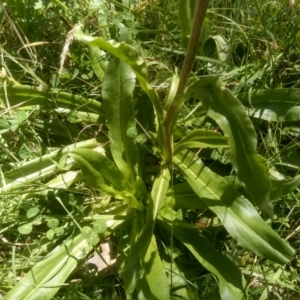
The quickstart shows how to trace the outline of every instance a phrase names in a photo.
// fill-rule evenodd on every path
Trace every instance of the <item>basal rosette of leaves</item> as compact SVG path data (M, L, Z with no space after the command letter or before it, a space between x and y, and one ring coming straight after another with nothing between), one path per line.
M117 265L114 275L121 277L127 299L198 299L198 278L207 271L217 278L221 299L247 299L247 285L240 268L230 259L219 251L214 239L213 229L190 222L185 216L191 211L210 210L218 221L219 225L242 247L261 257L283 265L292 259L295 251L262 218L261 211L268 217L273 218L273 197L283 196L294 190L298 182L297 176L292 183L270 177L270 163L257 153L257 137L253 124L242 103L246 103L246 95L240 94L238 98L227 88L219 74L195 78L178 94L178 88L182 80L188 81L190 73L183 80L175 71L169 83L167 95L162 97L155 86L149 81L146 62L133 44L131 35L124 24L119 22L111 26L110 38L90 35L84 26L75 26L71 34L77 42L87 45L93 68L101 85L101 102L81 96L50 89L41 89L25 85L9 85L0 92L1 99L8 99L10 106L26 107L37 106L44 111L71 112L87 124L100 124L108 132L90 140L77 132L68 132L74 137L79 136L80 140L25 163L4 173L6 184L1 187L1 193L18 192L28 184L42 179L45 188L41 194L57 201L67 212L68 221L74 229L61 240L57 232L58 220L48 220L48 237L57 235L51 251L33 266L6 295L3 299L53 299L71 274L88 260L90 254L106 239L111 239L115 242ZM80 212L82 217L78 220L64 203L60 192L82 182L106 199L104 207L96 212ZM189 128L184 134L180 133L180 119L184 104L191 99L199 101L203 113L219 126L219 130ZM198 154L201 149L227 150L238 187L226 178L213 171ZM205 16L206 8L194 7L195 1L179 1L182 36L182 45L190 50L188 33L193 31L193 13ZM265 109L272 109L272 105L277 102L276 96L264 106L261 99L266 91L254 93L252 101L254 116L261 115L266 118ZM19 231L25 233L43 217L39 210L28 210ZM22 199L30 198L39 192L33 188L23 192ZM52 122L43 126L55 135L56 125ZM293 118L294 112L291 108L290 114L283 116L273 113L271 117ZM10 130L12 125L8 122L3 130ZM99 65L98 56L106 57ZM283 92L274 91L272 95L278 95ZM107 3L99 1L100 8ZM290 95L289 99L295 103L295 98ZM189 18L186 24L182 18ZM200 36L200 46L204 43Z

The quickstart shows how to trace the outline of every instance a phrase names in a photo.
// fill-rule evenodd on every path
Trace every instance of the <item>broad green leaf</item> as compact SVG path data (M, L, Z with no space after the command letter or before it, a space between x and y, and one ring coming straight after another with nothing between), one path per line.
M221 297L223 300L232 299L238 299L236 300L246 299L245 289L246 285L240 270L235 264L216 250L210 242L199 234L199 228L198 228L183 221L173 219L173 211L169 209L164 209L160 215L159 220L161 220L158 224L170 232L171 230L176 238L185 245L200 263L210 272L217 276L219 283L219 288Z
M134 190L132 186L127 182L123 175L117 167L104 155L100 153L93 150L85 149L74 149L70 154L75 160L79 164L83 174L86 181L90 186L110 195L116 198L125 200L129 207L130 208L136 208L140 210L142 208L140 203L136 199L133 195Z
M206 209L207 207L203 201L199 201L201 200L188 183L188 182L184 181L184 182L170 186L165 199L164 204L170 207L173 207L177 209L185 208L188 209Z
M51 300L61 287L61 286L72 272L89 253L93 248L87 241L83 234L79 234L78 236L56 248L32 268L4 298L6 300L13 300L17 299L28 300L38 300L42 299L47 300Z
M99 47L112 54L116 57L125 62L130 66L136 75L142 87L152 101L161 122L163 122L163 109L159 98L156 92L151 85L147 82L147 70L146 63L138 55L138 51L133 47L123 42L119 43L113 40L107 41L101 37L95 37L87 35L83 33L79 26L75 31L75 39L82 42L86 43L90 45Z
M76 161L79 157L85 161L89 164L96 170L100 173L103 178L104 178L118 190L127 190L131 192L134 190L128 183L123 175L114 163L110 160L103 154L94 150L88 149L78 148L80 149L75 149L70 153L73 157L76 156Z
M161 101L155 89L151 86L147 80L147 67L145 62L139 57L137 49L123 42L119 43L114 40L107 41L101 37L95 37L84 34L79 26L75 28L75 34L74 36L76 40L83 42L89 45L99 47L113 55L122 61L127 63L131 68L136 75L142 88L147 94L151 100L155 109L159 123L159 130L161 133L161 137L163 136L162 129L162 125L164 121L164 113ZM162 138L159 140L162 148L163 147L164 141Z
M268 168L264 159L259 156L256 151L257 145L257 140L255 131L252 123L245 111L242 105L224 85L220 79L216 77L205 77L192 85L190 89L193 94L202 101L203 105L207 110L208 115L212 118L219 124L225 135L228 139L231 161L239 179L245 186L246 190L250 195L250 200L257 205L265 213L271 217L273 214L273 206L270 202L269 195L271 185L268 176Z
M226 229L238 242L242 246L258 255L282 264L288 262L292 258L294 251L287 243L280 238L276 232L271 229L262 219L250 202L231 188L227 181L204 166L200 159L191 152L187 151L178 154L174 157L173 162L185 176L187 181L198 196L219 218Z
M242 93L237 96L242 103L249 108L250 116L257 118L275 122L294 122L300 120L300 94L298 89L273 89L269 90L257 90L250 94Z
M77 111L96 113L103 116L103 113L100 102L92 99L88 99L82 96L74 95L69 93L54 91L56 90L44 90L34 86L20 85L7 86L7 96L11 107L16 106L16 107L33 106L40 106L41 108L49 110L58 108L60 107L70 109L79 110ZM3 88L0 91L0 97L4 97ZM102 118L102 123L104 120Z
M127 64L112 56L108 65L103 84L102 92L104 107L107 119L107 125L109 130L108 134L111 140L110 148L115 162L118 167L127 180L133 185L137 174L136 175L137 154L137 147L134 138L128 135L128 131L132 131L136 128L133 105L132 94L135 83L135 75Z
M153 187L149 201L149 206L147 210L147 218L145 223L137 240L130 246L132 247L128 258L127 263L122 275L125 288L127 294L131 294L136 286L137 281L141 279L145 272L144 268L145 260L145 256L148 250L150 242L152 237L156 219L158 213L160 209L166 194L170 179L170 173L168 168L164 168L161 173L159 177L158 176L154 182Z
M174 147L174 152L175 154L180 152L188 148L219 148L228 147L227 138L221 135L220 133L212 131L209 131L201 129L196 129L188 133L188 135L182 138Z
M50 136L55 137L55 143L59 144L60 145L66 145L66 144L74 142L74 140L76 140L80 141L88 139L90 136L75 126L66 122L61 123L61 120L55 119L51 120L49 120L41 121L34 125L34 129L35 129L40 132L40 136L45 136L49 137Z
M144 276L138 281L136 286L137 294L139 300L146 300L150 299L157 300L170 300L170 295L169 284L164 267L159 255L155 238L153 235L142 264L145 271Z

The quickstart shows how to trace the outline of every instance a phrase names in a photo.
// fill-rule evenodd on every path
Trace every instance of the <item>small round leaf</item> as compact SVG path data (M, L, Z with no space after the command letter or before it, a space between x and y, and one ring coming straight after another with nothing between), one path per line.
M56 235L59 236L63 235L64 233L64 229L62 227L58 227L54 229L53 229Z
M98 220L94 222L93 227L93 228L95 232L100 234L105 232L107 230L107 226L106 221L102 220Z
M135 138L138 136L138 131L136 127L131 127L127 129L127 136L134 139Z
M99 242L99 238L97 234L91 227L86 226L84 227L83 227L81 232L83 236L87 239L88 243L93 246L97 244Z
M18 227L19 234L20 233L26 235L31 233L32 229L33 229L32 224L33 223L27 223L25 224L24 224Z
M47 223L48 228L54 229L55 228L59 225L59 220L55 218L52 218L48 220Z
M49 229L46 233L46 237L50 240L52 240L54 237L55 233L53 229Z
M32 218L38 215L40 211L38 207L33 207L27 210L27 214L26 215L28 219Z
M147 140L147 139L146 135L141 133L142 134L139 134L136 138L136 142L142 144L146 142Z

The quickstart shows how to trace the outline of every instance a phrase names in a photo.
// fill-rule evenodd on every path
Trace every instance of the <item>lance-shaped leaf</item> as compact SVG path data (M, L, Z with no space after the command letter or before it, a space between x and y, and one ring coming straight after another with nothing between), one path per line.
M100 81L102 81L104 77L105 71L107 67L108 62L107 60L106 53L102 50L97 47L89 46L88 45L89 56L91 60L91 65L97 77Z
M278 199L296 190L300 184L300 175L299 175L292 178L290 178L279 180L271 179L271 185L272 183L271 191L270 195L273 200Z
M227 138L221 135L220 133L212 131L209 131L201 129L197 129L192 131L188 134L188 135L181 139L174 147L174 154L178 153L183 150L189 148L219 148L228 147Z
M17 299L28 300L38 300L42 299L47 300L53 299L54 296L71 273L87 256L93 248L91 244L87 238L87 234L90 233L89 227L82 228L82 233L67 242L56 248L32 268L4 298L6 300L13 300ZM95 235L93 235L93 242L98 242L99 238Z
M203 165L202 161L190 151L178 153L174 158L173 161L185 176L187 181L197 195L219 218L226 229L238 242L242 246L248 249L258 255L272 260L279 263L286 263L292 258L294 251L287 243L280 238L276 232L271 229L263 220L249 201L231 188L227 181L213 172Z
M269 121L280 122L292 122L300 120L300 93L298 89L274 89L270 90L255 90L252 94L242 93L238 95L239 100L246 106L249 107L250 115L253 117Z
M93 150L87 149L74 149L70 154L79 165L86 181L90 186L110 195L116 198L125 200L129 207L133 208L142 209L141 205L134 196L134 188L127 181L123 175L117 167L104 155L100 153Z
M12 86L8 86L6 90L9 103L11 107L15 106L19 107L28 106L39 106L44 109L51 110L49 109L65 108L72 109L84 112L98 113L103 115L103 113L100 102L92 99L88 99L82 96L72 94L64 92L59 92L52 90L45 90L39 89L39 87L23 85L14 85ZM2 88L0 91L0 97L4 98L4 92Z
M110 146L113 157L116 164L122 173L132 185L133 184L137 175L135 170L137 162L137 147L133 136L129 134L132 132L137 132L134 114L132 94L135 84L135 75L127 64L112 56L108 65L103 84L102 90L104 107L107 119L107 125L109 130L108 134L111 140Z
M178 3L178 19L180 27L181 37L181 45L186 49L188 45L192 22L194 13L194 9L196 1L194 0L179 0Z
M153 104L155 108L160 124L163 124L163 120L164 116L162 105L160 100L155 90L149 83L147 80L147 68L146 64L138 55L138 51L133 47L123 42L119 43L113 40L107 41L101 37L95 37L87 35L83 33L80 27L76 27L75 30L75 39L93 46L99 47L125 62L129 65L136 75L138 79L143 90L147 93Z
M170 294L168 278L167 278L165 270L158 251L156 241L153 235L146 253L144 261L142 263L145 271L144 275L139 281L138 279L136 289L137 291L138 299L166 300L170 300Z
M11 170L4 173L5 180L5 184L0 188L0 192L2 193L15 191L21 188L24 188L24 186L29 187L31 182L40 180L46 176L61 171L60 167L60 163L63 159L65 164L61 167L69 166L73 164L73 159L68 159L64 160L64 158L69 152L75 148L94 148L98 146L103 140L101 137L96 139L92 139L74 144L68 146L50 153L34 159L17 166Z
M163 220L158 224L170 232L172 232L177 239L184 244L201 264L210 272L217 276L219 283L219 287L221 299L225 300L230 299L234 299L239 300L246 299L245 286L245 282L239 268L231 261L216 250L210 242L199 234L199 228L198 228L183 221L173 219L174 212L169 208L163 208L160 214L159 220Z
M184 181L184 182L170 186L165 199L164 203L166 206L171 207L177 209L207 209L207 207L204 202L200 201L198 200L200 200L198 196L191 187L188 183L189 182Z
M153 233L155 223L157 215L160 209L166 194L169 185L170 177L170 171L166 168L164 168L160 175L154 182L148 209L147 212L147 218L144 226L137 241L132 244L132 248L130 254L128 258L127 263L122 276L124 281L125 289L127 294L131 294L136 286L136 282L144 276L144 272L145 256L148 250L149 246Z
M292 178L286 178L281 174L280 173L280 177L275 178L277 177L270 176L271 187L270 194L270 199L275 200L287 195L292 192L296 190L300 184L300 175L298 175ZM236 176L227 176L226 179L234 189L235 189L246 197L248 198L249 196L247 192L245 190L243 186L239 181Z
M257 205L264 212L269 216L273 216L273 206L270 202L269 195L271 185L268 176L268 168L266 162L256 153L257 143L256 134L252 123L238 99L227 89L219 78L215 77L206 77L192 84L190 90L196 97L200 99L207 110L208 115L214 119L219 124L228 140L231 160L234 168L237 173L239 180L244 184L247 191L250 195L250 200Z

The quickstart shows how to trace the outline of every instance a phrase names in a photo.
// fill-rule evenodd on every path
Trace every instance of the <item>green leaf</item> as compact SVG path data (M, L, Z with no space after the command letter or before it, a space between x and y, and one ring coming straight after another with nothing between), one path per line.
M57 227L53 229L53 230L55 234L55 235L59 236L63 235L65 231L64 228L60 227Z
M17 284L4 298L6 300L13 300L17 299L28 300L38 300L42 299L47 300L53 299L54 296L71 273L90 252L93 248L87 241L83 234L79 234L79 235L58 247L56 248L43 259L34 266Z
M31 233L33 228L32 223L26 223L24 224L23 224L18 227L18 231L22 234L26 235Z
M180 140L181 141L174 145L174 152L175 154L180 152L183 150L190 148L219 148L228 147L227 138L223 136L219 133L217 132L204 130L202 129L197 129L192 131L187 135Z
M242 103L249 108L250 116L256 118L263 119L268 121L279 122L294 122L300 120L300 94L298 89L272 89L270 90L257 90L250 94L246 93L242 93L237 96Z
M168 168L164 168L161 173L160 176L155 179L147 212L147 218L145 224L142 229L137 241L136 241L130 246L132 247L122 276L125 288L127 294L131 294L136 286L137 281L141 279L144 274L145 270L144 271L145 257L147 252L152 238L154 228L157 215L160 209L166 194L170 179L170 173Z
M210 74L219 74L224 72L225 70L226 62L228 62L229 56L229 45L227 41L225 40L223 36L219 35L215 35L215 36L207 38L204 43L203 46L203 52L204 56L212 58L223 63L223 67L222 64L216 64L212 62L207 62L207 68Z
M300 183L300 175L298 175L292 178L285 178L279 173L282 176L279 176L284 178L277 178L271 177L271 191L270 196L272 200L275 200L287 195L288 194L296 190L298 187Z
M51 229L53 229L57 227L58 227L59 223L59 220L55 218L52 218L48 220L47 223L47 227Z
M230 299L246 299L246 292L245 294L246 285L240 270L234 263L217 251L211 243L205 238L198 234L200 229L183 221L175 220L173 218L173 210L165 208L160 215L160 220L159 225L171 232L171 229L176 238L186 246L195 257L207 270L216 275L218 279L221 298L225 300Z
M3 193L9 191L17 190L25 186L28 186L28 183L39 180L48 175L59 171L59 163L61 158L75 148L79 148L83 147L88 148L94 148L100 143L104 141L100 138L95 139L90 139L79 143L71 144L66 147L60 149L32 160L24 163L13 169L5 173L5 179L7 184L3 187L0 190ZM75 177L73 171L65 176L61 176L59 183L55 180L48 183L53 187L57 188L59 184L62 186L73 181ZM69 166L74 163L69 162Z
M263 212L272 217L273 213L273 206L270 202L269 197L270 189L271 185L268 176L268 168L266 163L262 157L258 156L256 151L257 145L257 140L255 131L252 123L242 105L224 85L220 79L216 77L206 77L194 83L189 89L198 98L202 101L203 105L207 110L209 116L215 120L219 124L225 135L228 139L231 161L240 181L244 184L247 191L250 195L250 200L257 205Z
M112 56L108 65L103 84L102 91L104 107L107 119L107 125L109 130L108 134L112 142L111 142L110 146L115 163L128 181L133 184L137 175L136 172L137 156L137 147L134 140L131 137L133 131L137 132L134 116L132 94L135 83L135 75L127 64Z
M28 219L33 218L39 214L40 210L38 207L33 207L29 209L28 208L26 215Z
M96 220L93 224L93 228L95 232L99 234L104 233L107 229L107 225L105 220L97 219L99 220Z
M55 235L55 233L53 229L49 229L46 233L46 235L47 239L52 240L53 240L53 239Z
M75 30L74 36L76 40L80 41L92 46L96 46L101 48L113 55L122 61L127 63L131 68L136 75L142 88L147 94L151 100L155 108L156 113L158 118L161 134L162 134L162 125L164 121L164 113L163 109L162 104L155 89L151 86L147 80L147 68L146 64L138 55L138 51L133 47L123 42L119 43L114 40L107 41L101 37L94 37L87 35L83 33L80 27L76 27Z
M105 72L107 67L108 62L106 57L106 53L102 50L97 47L89 46L88 47L89 56L91 60L91 64L94 72L100 81L102 81L104 77Z
M194 10L196 1L194 0L179 0L178 5L178 20L180 28L181 36L181 44L186 50L188 45L190 32L193 19Z
M185 209L183 208L190 209L206 209L207 207L203 201L199 201L201 200L188 183L188 182L184 181L184 182L177 184L176 184L169 188L164 203L166 205L169 207L173 207L177 209Z
M258 255L282 264L288 262L294 254L294 250L273 231L262 219L250 202L231 188L227 181L205 167L199 158L189 151L178 153L174 158L173 161L185 176L187 181L197 195L219 218L227 230L238 242L242 246L248 249Z
M142 144L146 142L147 140L147 138L145 134L139 134L136 138L136 142L140 144Z
M110 195L118 199L122 199L126 201L129 207L136 208L140 210L142 208L140 203L136 199L133 195L135 189L126 180L118 168L104 155L100 153L93 150L87 149L74 149L70 154L76 161L79 164L85 179L90 186Z
M85 238L89 245L94 246L99 242L99 238L97 232L92 229L91 227L85 226L81 231L82 234Z
M145 300L149 299L154 300L169 300L170 298L169 282L165 272L164 267L159 255L155 238L153 235L146 253L143 263L142 263L145 271L144 276L138 281L136 286L138 298L140 300L144 299Z
M14 85L12 86L8 86L6 90L8 99L11 107L15 106L19 107L30 106L39 106L44 109L50 110L55 109L59 107L64 108L100 114L102 111L100 102L95 100L85 98L85 97L63 92L58 92L54 90L43 90L38 88L34 86L20 85ZM0 91L0 97L4 98L4 92L2 88ZM102 118L102 123L104 120Z

